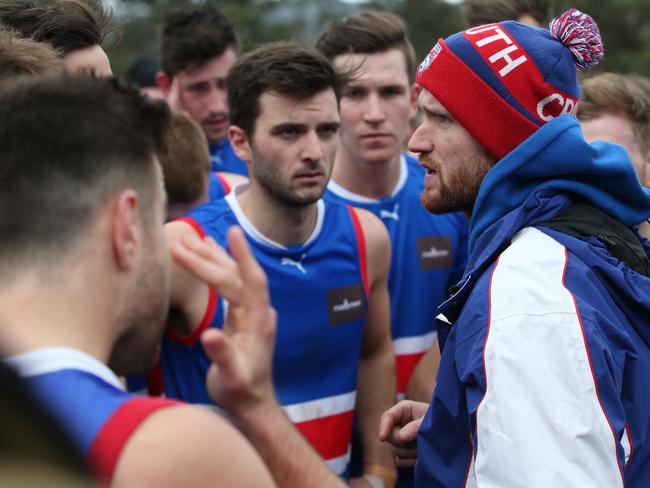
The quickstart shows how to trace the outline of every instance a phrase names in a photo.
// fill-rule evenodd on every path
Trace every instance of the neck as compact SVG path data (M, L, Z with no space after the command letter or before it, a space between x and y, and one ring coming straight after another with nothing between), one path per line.
M111 347L111 329L106 322L109 312L108 307L102 309L97 296L97 291L77 273L60 274L57 278L48 277L44 279L43 274L27 271L20 274L20 279L2 287L0 291L0 346L3 355L13 355L48 347L67 347L82 351L94 357L105 364L109 361Z
M317 218L317 203L300 206L292 206L279 201L268 194L257 185L251 184L245 190L236 196L243 213L257 230L269 239L282 245L289 246L306 242L316 226Z
M399 152L388 160L376 161L369 161L356 158L340 147L335 161L332 178L337 183L350 192L370 198L379 199L389 195L394 191L400 177L401 165L401 156Z

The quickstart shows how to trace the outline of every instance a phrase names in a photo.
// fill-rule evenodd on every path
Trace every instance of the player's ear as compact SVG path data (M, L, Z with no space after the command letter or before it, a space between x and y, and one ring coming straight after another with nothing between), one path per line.
M131 189L125 189L114 196L107 207L110 237L116 266L119 270L124 271L128 270L132 267L137 254L138 248L140 241L141 227L142 223L139 214L139 206L140 204L137 193Z
M229 128L229 137L233 151L238 158L249 164L252 160L252 152L249 138L245 131L240 127L232 124Z
M417 112L417 102L421 91L421 87L415 83L412 83L410 90L410 97L409 118L411 119L416 116Z

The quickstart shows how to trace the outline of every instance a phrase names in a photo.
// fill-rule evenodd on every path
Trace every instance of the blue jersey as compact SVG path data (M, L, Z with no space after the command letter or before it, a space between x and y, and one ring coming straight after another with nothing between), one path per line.
M48 409L60 423L87 459L96 474L105 482L110 482L124 445L135 430L150 414L162 407L179 404L174 401L135 396L125 391L112 371L95 359L79 351L65 348L47 348L7 358L7 362L26 380L29 387L43 406Z
M391 299L391 329L397 369L397 392L402 395L416 364L431 347L436 335L435 323L436 307L447 298L448 288L455 283L462 274L467 256L467 218L461 213L433 215L423 208L420 198L424 182L424 170L415 159L404 154L401 159L401 172L399 181L392 194L378 200L361 196L348 191L331 180L324 198L328 201L343 203L369 210L382 220L386 226L390 237L392 258L389 275L388 286Z
M225 179L220 173L216 171L212 171L209 176L209 201L217 200L225 196L230 193L231 187Z
M226 139L219 143L214 144L210 144L211 166L212 171L227 172L239 174L247 176L248 172L246 164L236 156L231 146L229 139Z
M240 225L244 229L254 254L267 274L272 304L279 314L273 364L273 379L278 399L292 421L336 473L344 473L348 463L352 421L356 395L357 377L361 344L367 312L367 284L365 276L365 245L356 212L349 207L319 201L316 229L304 244L285 247L271 241L259 233L242 213L234 193L224 199L206 204L190 212L185 220L201 234L208 234L226 248L226 232L233 225ZM210 326L219 327L223 324L224 310L227 304L212 291L205 317L192 337L178 337L168 333L163 342L160 365L166 394L192 402L208 402L203 379L210 363L197 340L203 329Z

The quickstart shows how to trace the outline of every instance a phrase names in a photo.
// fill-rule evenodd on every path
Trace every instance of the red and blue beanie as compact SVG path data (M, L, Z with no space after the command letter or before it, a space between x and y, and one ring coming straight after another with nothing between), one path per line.
M444 40L440 39L419 66L416 76L417 83L429 92L497 159L504 157L545 123L562 114L575 114L580 93L576 69L586 70L597 63L603 55L603 46L598 27L590 16L572 9L550 23L548 30L510 21L479 26L453 35Z

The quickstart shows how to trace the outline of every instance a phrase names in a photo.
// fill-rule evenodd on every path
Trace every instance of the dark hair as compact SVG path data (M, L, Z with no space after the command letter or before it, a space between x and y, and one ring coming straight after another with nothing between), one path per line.
M153 102L140 95L136 89L128 87L112 78L98 79L88 76L64 73L20 79L0 88L0 212L0 261L3 265L56 255L72 247L77 237L91 225L97 212L116 191L130 187L139 193L141 217L146 221L153 217L151 201L154 195L155 155L164 152L164 142L169 121L169 110L164 102Z
M407 26L403 19L393 13L380 11L364 11L358 14L344 18L331 24L321 33L316 42L316 48L331 60L340 55L351 54L372 54L384 52L393 49L399 49L403 53L410 82L414 82L415 70L415 53L412 45L408 38Z
M221 56L228 48L238 50L239 43L232 23L221 11L214 7L208 6L196 6L188 5L170 11L165 18L160 37L160 63L163 71L171 78L178 72L189 67L199 67L214 58Z
M207 193L207 184L211 163L208 143L201 127L189 116L179 112L173 112L170 126L167 136L167 153L160 160L163 173L168 200L168 205L191 204L196 202Z
M140 88L156 87L155 76L159 68L157 62L153 58L146 56L141 56L134 60L127 69L124 76L125 81Z
M582 121L591 120L607 113L621 113L628 117L632 125L637 140L644 154L650 149L650 80L640 75L625 75L614 73L603 73L583 81L581 98L578 107L577 116Z
M298 100L304 100L329 88L333 89L338 101L341 90L347 80L345 76L336 72L326 57L314 49L300 46L290 43L279 42L266 44L240 57L229 71L225 81L227 90L231 124L241 127L249 136L253 135L256 120L260 112L259 99L263 93L270 92Z
M102 44L108 35L113 32L110 25L111 19L110 12L97 5L92 6L82 0L59 0L51 4L41 6L30 0L1 0L0 5L0 22L15 29L27 38L31 38L36 41L48 43L56 49L62 57L74 50Z
M53 70L62 67L62 62L53 48L49 45L20 37L15 31L0 27L0 78L5 79L11 78L22 75L33 75Z
M547 25L551 19L551 8L549 0L465 0L462 6L462 13L466 23L471 27L510 20L517 20L523 15L528 14L543 27Z

